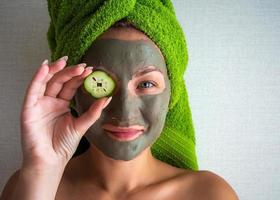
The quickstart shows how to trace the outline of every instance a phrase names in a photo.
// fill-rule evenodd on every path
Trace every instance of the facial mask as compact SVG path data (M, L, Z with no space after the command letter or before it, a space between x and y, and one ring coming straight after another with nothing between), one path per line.
M160 51L152 41L141 40L131 41L112 39L97 39L87 51L81 61L97 68L93 70L102 70L109 74L113 77L117 84L117 88L113 93L111 102L103 111L100 117L88 130L85 135L88 141L107 156L117 160L131 160L141 153L145 149L153 144L159 136L163 128L168 108L170 97L170 84L167 73L165 61ZM143 126L146 130L139 136L135 139L130 141L119 141L109 136L102 128L102 124L111 124L115 126L127 127L135 125ZM81 86L75 95L76 109L79 115L85 112L96 99L88 94ZM141 76L135 77L135 73L147 68L154 68L162 72L151 72Z

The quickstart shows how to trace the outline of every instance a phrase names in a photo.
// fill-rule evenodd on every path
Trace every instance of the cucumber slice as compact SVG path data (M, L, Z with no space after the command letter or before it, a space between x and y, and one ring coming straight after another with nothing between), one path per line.
M107 73L103 71L98 70L93 72L88 76L86 78L84 81L84 87L87 92L92 96L95 98L100 98L108 96L110 96L113 92L115 88L116 84L114 80Z

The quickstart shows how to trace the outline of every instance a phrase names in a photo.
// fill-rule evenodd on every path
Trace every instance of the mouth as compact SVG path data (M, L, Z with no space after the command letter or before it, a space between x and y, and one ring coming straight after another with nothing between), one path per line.
M104 130L110 137L119 141L130 141L135 139L141 135L144 131L145 130L143 126L135 125L136 126L124 127L117 127L110 124L106 124L102 126Z

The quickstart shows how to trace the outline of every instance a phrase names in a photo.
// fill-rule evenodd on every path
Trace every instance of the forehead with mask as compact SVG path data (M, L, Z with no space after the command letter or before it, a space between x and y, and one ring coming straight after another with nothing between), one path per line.
M127 23L121 21L113 26L94 41L80 61L94 67L93 71L98 70L104 71L110 75L116 83L116 87L112 95L112 99L110 103L103 111L100 117L88 130L85 135L86 139L99 150L107 156L117 160L131 160L141 153L144 149L149 148L157 139L160 135L164 125L170 98L170 82L168 76L166 64L163 56L156 44L143 33ZM79 116L85 112L96 99L86 92L82 85L78 90L75 96L76 110ZM142 130L142 134L130 140L122 140L114 136L106 131L108 127L118 127L125 128L136 127Z

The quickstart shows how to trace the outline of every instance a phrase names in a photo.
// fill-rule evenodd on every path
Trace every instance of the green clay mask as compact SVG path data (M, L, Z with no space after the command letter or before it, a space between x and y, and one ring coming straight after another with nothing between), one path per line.
M159 50L153 42L145 40L130 41L114 39L97 39L87 51L81 61L95 67L94 70L102 70L109 74L116 82L116 87L112 95L112 99L109 105L103 111L100 117L88 130L85 135L88 141L96 147L107 156L117 160L131 160L141 153L145 149L153 144L159 136L163 128L168 108L170 97L170 83L168 78L166 64ZM120 141L109 136L102 127L105 124L111 124L115 126L127 127L137 125L142 126L146 129L141 135L134 139L129 141ZM75 96L76 108L79 115L86 111L96 99L87 93L81 85ZM143 69L157 69L148 73L143 73Z

